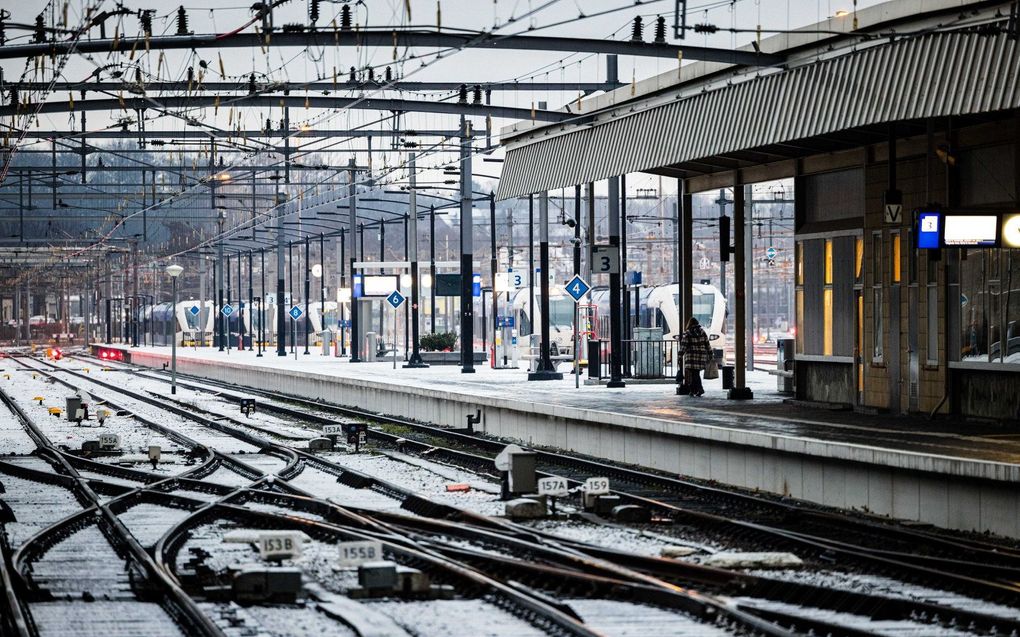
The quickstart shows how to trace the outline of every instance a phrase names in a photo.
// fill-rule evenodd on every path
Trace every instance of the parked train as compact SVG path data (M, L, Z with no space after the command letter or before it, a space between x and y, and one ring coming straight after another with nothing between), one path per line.
M682 333L686 319L679 316L679 292L677 284L640 288L637 327L662 328L662 340L670 340ZM720 290L713 285L695 284L692 288L693 315L702 325L715 349L724 349L727 303ZM550 335L560 352L571 353L575 302L558 285L550 288ZM511 305L519 337L524 337L540 331L540 302L537 289L535 293L534 304L536 320L531 321L529 297L530 288L521 288L513 295ZM596 338L608 340L610 332L609 289L596 289L591 292L585 304L594 306L595 322L593 329ZM521 338L519 342L526 347L527 339ZM634 309L630 308L632 325Z
M156 345L169 345L175 336L180 345L205 344L214 345L217 331L216 314L217 309L211 300L200 302L194 299L177 302L176 306L169 303L146 306L140 309L140 322L143 331L147 332L152 343ZM304 343L304 316L309 317L309 344L320 345L323 327L336 331L339 317L337 301L327 301L323 303L313 301L308 308L304 303L295 304L302 310L302 317L296 322L288 316L286 320L287 340L291 341L291 335L296 333L298 343ZM244 308L231 314L226 320L226 330L230 343L235 346L240 343L243 335L246 344L252 337L259 338L262 312L257 304L252 310L245 302ZM273 343L276 339L277 326L276 305L268 302L264 309L265 321L264 342ZM191 308L199 308L197 313Z

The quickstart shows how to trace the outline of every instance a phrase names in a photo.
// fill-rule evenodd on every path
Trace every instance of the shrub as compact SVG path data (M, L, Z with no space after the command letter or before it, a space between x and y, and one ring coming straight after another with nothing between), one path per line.
M457 343L457 334L454 332L444 332L446 333L427 334L420 336L420 346L423 351L452 351Z

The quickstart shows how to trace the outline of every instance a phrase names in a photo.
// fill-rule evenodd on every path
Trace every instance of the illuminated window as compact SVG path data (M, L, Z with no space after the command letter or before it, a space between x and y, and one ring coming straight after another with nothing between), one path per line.
M891 265L892 283L898 283L901 281L901 242L900 235L898 232L891 235Z
M856 237L855 242L855 281L860 282L863 270L863 237Z
M796 303L796 317L797 325L800 326L804 324L804 293L802 289L798 289L795 291ZM796 345L796 351L799 353L804 353L804 341L803 330L798 327L795 333Z
M824 246L825 273L824 282L827 285L831 285L833 281L833 269L832 265L833 253L833 245L831 239L826 239Z
M830 357L833 353L833 291L831 287L826 287L823 292L823 354Z
M858 392L864 392L864 372L863 357L861 354L861 349L864 337L864 296L858 292L856 301L857 309L857 345L854 350L854 354L857 361L857 377Z
M804 281L804 260L803 243L799 242L796 245L796 259L797 263L796 282L797 285L803 285Z

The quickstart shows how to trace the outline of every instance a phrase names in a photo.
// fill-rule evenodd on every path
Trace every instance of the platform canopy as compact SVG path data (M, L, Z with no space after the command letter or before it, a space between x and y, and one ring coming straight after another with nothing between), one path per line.
M906 122L938 117L977 115L1020 108L1020 42L1006 18L992 10L987 20L976 26L973 19L945 30L898 28L903 35L880 39L858 37L840 47L819 47L783 69L732 69L727 72L707 74L659 90L644 98L619 100L611 107L578 115L570 123L538 126L521 123L522 132L504 128L503 141L508 150L497 198L507 199L641 171L684 177L740 167L749 163L765 163L825 150L824 137L842 133L841 140L860 146L871 140L846 135L891 122ZM823 145L797 145L800 140L823 141Z

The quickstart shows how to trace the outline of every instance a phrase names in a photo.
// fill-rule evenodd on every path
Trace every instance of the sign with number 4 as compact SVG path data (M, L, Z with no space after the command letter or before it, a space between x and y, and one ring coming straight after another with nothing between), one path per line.
M605 477L592 477L587 479L584 486L584 490L587 494L594 495L604 495L610 493L609 479Z

